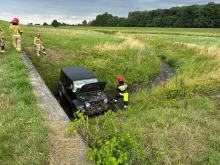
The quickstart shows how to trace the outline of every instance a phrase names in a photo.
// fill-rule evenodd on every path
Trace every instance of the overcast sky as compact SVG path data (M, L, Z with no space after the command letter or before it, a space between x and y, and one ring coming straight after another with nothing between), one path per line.
M175 6L189 5L196 4L205 4L211 1L216 3L220 3L220 0L160 0L1 0L0 7L0 20L11 21L13 17L18 17L21 21L21 23L26 23L30 22L35 23L41 23L46 22L51 23L52 19L57 19L58 21L72 24L81 23L83 19L90 20L94 19L97 14L101 14L105 12L108 12L114 15L121 16L127 16L129 11L146 10L161 8L169 8Z

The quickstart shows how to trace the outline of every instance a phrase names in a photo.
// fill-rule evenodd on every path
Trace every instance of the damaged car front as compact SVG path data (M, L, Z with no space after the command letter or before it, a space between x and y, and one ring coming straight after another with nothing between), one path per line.
M70 106L70 111L71 117L75 118L76 116L76 112L79 111L83 111L85 115L91 116L92 115L98 114L104 112L108 110L108 98L104 91L106 84L105 82L99 82L97 78L93 73L82 67L66 67L61 69L60 78L59 82L58 83L58 89L61 102L62 100L66 100Z
M93 83L89 83L85 85L84 85L79 89L76 92L76 97L73 101L73 103L75 106L77 110L85 111L84 112L84 114L89 116L97 114L104 112L108 110L108 98L104 91L106 84L105 82L97 82ZM75 85L77 84L76 82Z

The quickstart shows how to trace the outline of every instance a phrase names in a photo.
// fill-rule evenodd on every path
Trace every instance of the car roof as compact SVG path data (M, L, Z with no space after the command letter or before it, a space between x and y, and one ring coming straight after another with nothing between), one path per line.
M62 74L64 74L70 79L73 81L88 79L96 78L96 77L93 73L82 67L66 67L64 68L60 71L64 73Z

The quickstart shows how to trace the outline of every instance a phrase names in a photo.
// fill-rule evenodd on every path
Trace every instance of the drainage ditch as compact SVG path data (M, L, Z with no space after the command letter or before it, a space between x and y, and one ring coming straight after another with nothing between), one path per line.
M173 67L169 64L168 63L166 60L167 59L161 58L160 60L161 62L159 75L158 73L155 77L155 78L152 79L147 85L147 89L151 89L155 87L165 83L175 75L176 71L174 67Z
M129 88L130 93L133 93L138 91L142 89L146 89L147 88L149 90L153 89L153 88L165 83L167 83L167 81L175 75L175 68L170 65L164 58L160 58L161 66L160 64L160 69L159 73L154 76L151 81L146 84L136 85L133 86ZM73 119L72 112L71 108L68 102L64 100L63 99L61 103L61 97L60 99L59 95L58 92L54 93L55 98L56 98L70 119ZM106 90L106 92L109 98L114 98L116 94L116 92L115 90ZM119 105L119 107L123 107L123 105ZM113 89L115 87L111 88Z
M88 148L81 137L77 135L71 138L65 138L65 130L68 128L69 118L71 119L71 111L70 106L66 103L61 104L62 108L60 106L56 101L60 99L56 94L56 100L54 97L31 62L25 53L21 53L21 56L29 71L29 78L34 90L37 100L39 106L43 112L48 118L48 125L52 128L53 132L50 136L50 141L52 148L50 152L49 159L50 164L65 164L63 163L72 164L91 164L86 161L86 154ZM140 86L139 89L147 88L151 89L169 80L175 73L175 69L168 64L165 60L161 59L161 63L160 70L159 74L153 78L151 82L147 84ZM132 93L132 91L129 92Z

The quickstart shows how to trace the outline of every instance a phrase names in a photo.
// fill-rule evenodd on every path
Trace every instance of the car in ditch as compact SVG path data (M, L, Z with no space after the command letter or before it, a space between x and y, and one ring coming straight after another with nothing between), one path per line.
M91 116L97 114L104 112L108 110L108 98L105 92L104 91L106 84L105 82L99 82L97 78L93 73L82 67L66 67L62 69L61 70L60 75L60 79L58 85L59 95L61 99L66 99L68 103L69 103L71 107L71 112L74 119L76 116L76 112L79 111L83 111L85 115Z

